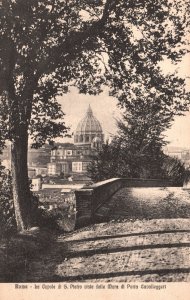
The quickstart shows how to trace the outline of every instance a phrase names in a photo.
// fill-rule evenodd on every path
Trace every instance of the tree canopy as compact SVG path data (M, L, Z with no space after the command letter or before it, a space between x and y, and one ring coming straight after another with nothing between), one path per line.
M89 93L95 93L100 92L101 84L109 84L112 95L116 96L123 107L126 102L131 102L140 97L144 97L147 91L157 95L156 101L165 106L169 111L178 112L187 108L187 98L185 94L185 82L174 74L165 76L162 73L158 63L166 58L177 63L188 50L187 32L189 23L188 3L184 1L155 0L153 4L151 0L126 1L106 0L108 1L72 0L2 0L0 11L0 75L1 91L4 96L1 101L1 111L3 115L1 123L5 137L11 139L15 132L14 125L26 123L35 142L44 143L47 136L48 140L66 130L66 126L54 120L63 119L64 115L56 99L57 95L68 91L68 84L73 84L79 87L80 92Z
M4 140L10 140L12 144L12 159L13 193L17 222L22 229L30 226L30 197L27 170L27 160L28 136L31 135L35 147L41 146L46 140L50 142L56 137L66 133L67 127L64 123L64 114L57 100L57 96L67 92L69 85L76 85L81 93L95 94L101 92L103 85L109 85L111 94L117 98L121 106L127 109L129 104L151 93L159 106L163 105L168 113L173 114L186 110L189 102L185 87L185 82L175 74L165 76L159 66L160 62L167 58L174 63L178 62L188 50L187 32L189 23L189 14L188 1L153 0L120 0L18 0L2 0L0 8L0 117L1 142L3 146ZM24 215L28 215L24 222Z

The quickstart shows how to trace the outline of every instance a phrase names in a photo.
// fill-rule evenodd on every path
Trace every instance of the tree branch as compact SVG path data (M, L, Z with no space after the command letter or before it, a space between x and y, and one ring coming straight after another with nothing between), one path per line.
M60 63L60 57L65 55L70 54L74 55L80 53L84 50L85 46L84 43L89 39L87 38L96 37L102 33L103 28L105 25L109 17L111 11L115 2L114 0L107 0L104 6L102 16L99 20L95 21L89 26L88 22L85 23L85 29L84 29L80 31L75 31L71 32L66 41L63 42L63 44L58 45L50 49L50 53L49 53L48 57L39 63L38 72L42 75L46 69L47 72L47 65L49 69L49 72L51 72L51 63L58 60ZM92 45L92 49L94 49L93 44ZM52 70L54 70L54 68L52 65Z

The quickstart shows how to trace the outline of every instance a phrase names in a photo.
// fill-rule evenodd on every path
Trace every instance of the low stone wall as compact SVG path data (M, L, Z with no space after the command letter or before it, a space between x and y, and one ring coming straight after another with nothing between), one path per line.
M120 179L122 182L123 187L170 187L175 185L170 181L168 180L158 179L145 179L127 178L124 178Z
M93 223L94 215L95 211L106 201L117 191L121 188L123 184L121 179L119 178L113 178L111 179L99 182L95 184L93 184L88 187L83 188L77 191L75 191L76 199L76 209L77 213L76 220L76 227L80 227L88 224Z
M93 214L92 210L93 204L93 189L80 189L82 190L75 191L76 203L76 213L77 211L76 218L76 224L75 226L76 228L84 226L88 224L92 223L92 218Z
M189 179L183 183L183 189L185 189L190 190L190 179Z
M160 187L173 186L171 182L164 180L145 179L117 178L113 178L108 180L102 181L79 190L75 191L76 201L76 209L77 213L76 218L76 228L84 226L93 223L94 219L94 215L96 211L102 204L110 199L113 194L123 187Z

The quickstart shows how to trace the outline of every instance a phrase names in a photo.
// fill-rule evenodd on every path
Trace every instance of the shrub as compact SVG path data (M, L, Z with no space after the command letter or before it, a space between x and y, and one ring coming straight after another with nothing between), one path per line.
M13 234L16 232L16 223L14 211L14 207L12 195L11 177L10 172L1 167L0 174L0 189L1 193L0 194L0 237L5 236Z
M46 228L52 230L58 230L59 228L57 221L58 217L58 216L57 212L53 210L51 211L49 211L45 209L38 208L38 209L35 216L36 222L37 225L43 228Z
M169 179L172 183L181 186L179 185L183 185L187 175L187 171L185 168L184 163L182 163L179 159L167 156L165 156L165 158L163 162L163 166L162 166L166 179Z
M0 237L12 235L16 233L16 222L14 206L13 200L12 185L12 178L9 170L7 170L3 167L0 164L0 218ZM32 208L31 212L32 216L33 224L34 226L38 225L38 197L31 192L31 196Z

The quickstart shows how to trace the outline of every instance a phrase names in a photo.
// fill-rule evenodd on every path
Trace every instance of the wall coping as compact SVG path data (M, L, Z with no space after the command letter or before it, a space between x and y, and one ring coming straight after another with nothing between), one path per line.
M153 179L149 178L151 179L137 178L131 178L125 177L127 178L120 178L121 180L125 180L138 181L136 180L141 181L164 181L168 182L170 180L166 179L161 179L163 178L157 179Z
M112 178L110 179L105 180L95 183L94 183L88 186L85 186L79 190L95 189L99 187L103 186L116 181L129 181L136 182L134 181L143 182L165 182L166 184L172 182L166 179L152 179L130 178Z
M83 188L76 190L75 191L76 194L86 194L89 193L87 194L93 193L94 189L90 187L88 188Z
M101 181L97 183L92 184L87 187L82 188L81 190L86 189L92 189L97 188L101 186L103 186L109 183L111 183L115 181L121 180L121 178L112 178L110 179L106 179L108 180Z
M76 228L79 227L84 226L88 224L93 223L95 219L95 214L97 210L104 202L109 200L110 197L122 187L143 187L148 188L172 186L168 180L160 179L151 179L129 178L113 178L106 180L95 183L75 191L76 199L77 214L76 219Z

